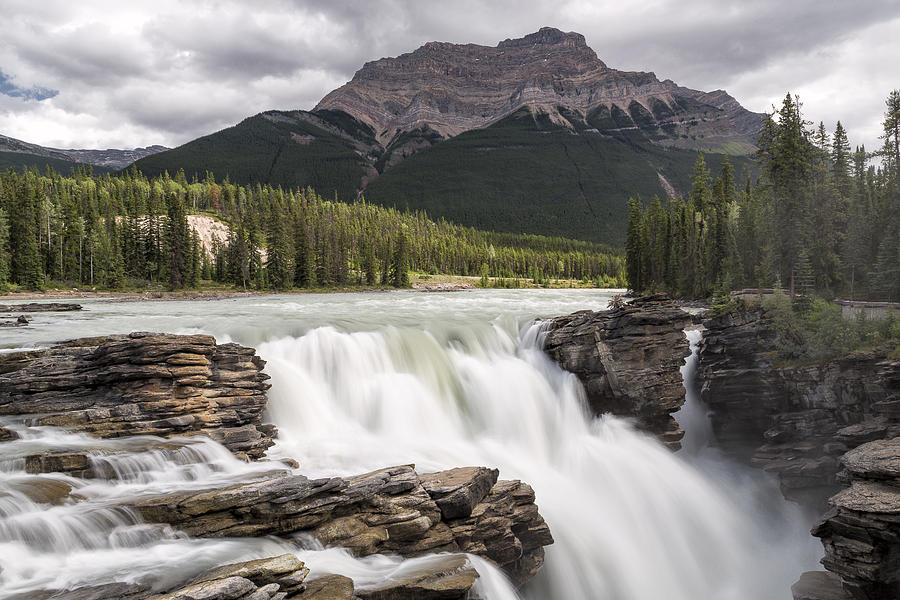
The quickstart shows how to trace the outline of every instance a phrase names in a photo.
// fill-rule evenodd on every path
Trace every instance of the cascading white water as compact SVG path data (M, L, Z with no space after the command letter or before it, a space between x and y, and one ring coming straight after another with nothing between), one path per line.
M318 328L301 337L276 340L259 346L273 378L269 409L282 434L277 451L298 458L305 469L318 474L348 474L387 465L415 462L421 472L463 465L499 466L502 477L523 479L534 487L540 508L556 539L541 573L525 592L531 598L618 599L672 598L685 600L710 597L740 599L789 597L790 579L772 580L771 553L756 524L733 506L732 500L700 472L621 420L609 417L594 420L586 414L582 388L572 375L563 372L540 351L536 325L526 330L520 340L499 326L473 326L465 335L391 328L373 332L343 333L331 328Z
M214 334L220 342L233 340L258 347L272 378L270 417L282 436L274 453L300 459L302 471L311 475L359 473L393 464L416 463L420 471L467 465L498 466L504 479L518 478L531 484L555 538L542 571L522 592L528 599L700 599L753 600L789 598L789 586L798 573L814 565L816 544L805 531L806 523L778 498L770 478L731 463L710 447L705 411L691 392L692 361L685 367L688 403L678 418L688 432L684 451L673 454L620 419L589 417L579 382L552 363L540 349L540 328L527 326L534 316L566 314L581 308L604 308L609 294L587 291L490 291L443 295L409 293L270 297L218 302L86 304L87 312L46 316L2 341L19 347L67 337L144 330ZM376 585L406 569L419 569L427 559L353 558L338 549L306 548L270 540L192 540L165 527L141 525L131 514L115 513L127 522L116 525L105 512L128 495L221 484L268 467L241 463L213 442L102 441L46 428L19 429L24 439L0 445L0 528L28 513L52 515L52 524L71 523L75 531L96 528L98 539L89 549L59 538L54 549L0 536L0 599L7 593L118 581L153 581L160 587L213 565L294 551L312 568L311 578L331 571L350 575L360 587ZM57 475L25 476L22 455L58 447L92 449L92 467L111 480L83 480ZM20 501L15 490L36 478L43 483L77 488L63 503ZM487 600L511 600L516 596L495 568L472 556L481 576L479 591Z

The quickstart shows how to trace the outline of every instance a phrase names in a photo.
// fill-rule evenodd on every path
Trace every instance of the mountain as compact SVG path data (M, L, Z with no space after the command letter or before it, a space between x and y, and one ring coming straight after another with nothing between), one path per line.
M493 230L561 235L612 243L622 243L628 195L676 194L689 190L688 173L699 149L708 153L707 160L715 169L724 154L731 155L739 173L748 167L763 116L745 109L725 91L704 92L686 88L647 72L626 72L607 67L587 45L581 34L546 28L522 38L505 40L494 47L431 42L406 55L367 62L348 83L326 95L312 111L269 111L175 149L144 158L136 164L148 175L180 169L201 175L207 171L239 181L313 187L326 196L351 201L364 195L368 201L414 210L423 209L433 216Z
M45 147L26 142L0 134L0 167L4 168L26 165L42 166L47 163L57 169L82 164L89 164L107 171L121 169L144 157L167 150L168 148L157 145L129 150L112 149L100 150L70 149L65 150Z

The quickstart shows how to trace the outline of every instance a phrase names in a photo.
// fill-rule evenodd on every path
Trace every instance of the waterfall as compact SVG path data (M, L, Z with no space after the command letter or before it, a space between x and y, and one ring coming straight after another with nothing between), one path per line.
M469 465L498 467L501 479L520 479L532 485L539 506L555 537L541 572L518 593L525 600L699 600L789 600L789 587L801 571L814 569L821 547L807 532L812 520L781 498L772 477L729 460L717 448L694 382L699 332L688 331L692 352L683 369L687 404L676 416L686 432L683 451L672 453L622 419L590 416L580 383L545 356L533 317L604 306L610 293L590 290L490 290L447 295L406 293L270 296L218 302L116 303L87 302L90 318L48 314L45 323L15 331L4 343L33 346L64 337L145 330L214 334L220 342L233 340L258 347L272 378L267 419L279 427L279 439L268 455L297 458L308 476L357 474L391 465L415 463L420 472ZM330 572L349 575L361 589L425 566L430 558L352 557L348 552L291 539L193 539L167 526L148 525L121 507L132 496L221 486L284 465L277 463L244 464L215 442L198 438L166 440L145 436L104 441L58 429L3 422L21 438L0 444L0 599L44 589L63 589L118 581L151 583L160 590L214 566L293 551L310 566L310 579ZM60 449L87 454L94 479L25 472L25 456ZM513 600L517 596L501 573L483 558L468 557L481 576L475 590L485 600Z
M575 377L562 371L543 354L536 325L514 333L496 324L470 328L465 334L393 328L350 333L323 326L299 337L287 337L262 344L259 349L272 376L269 413L281 432L276 452L298 458L304 471L316 475L356 473L392 464L415 462L421 472L465 465L498 466L502 478L524 480L535 488L538 504L555 537L542 570L523 592L527 598L608 599L634 600L661 597L683 600L712 597L739 600L787 597L794 573L774 578L773 557L758 526L711 477L621 420L608 416L593 418L587 414L583 390Z

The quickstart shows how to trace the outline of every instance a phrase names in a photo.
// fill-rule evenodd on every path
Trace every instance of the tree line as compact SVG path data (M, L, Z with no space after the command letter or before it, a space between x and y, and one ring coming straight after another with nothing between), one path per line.
M562 238L494 233L429 219L423 212L403 212L361 202L349 204L325 200L312 189L284 190L280 187L238 185L208 177L188 182L183 172L148 179L135 169L116 175L93 176L83 168L63 176L48 168L44 174L33 168L0 173L0 290L14 286L38 290L52 283L112 289L162 285L171 289L194 288L204 280L250 289L277 290L357 285L406 287L411 272L531 279L538 282L548 278L585 280L601 286L624 285L624 256L604 245ZM190 214L206 214L227 223L227 238L204 244L189 223Z
M887 98L881 148L871 154L861 145L852 150L845 129L839 121L831 134L821 122L815 130L803 117L799 98L787 94L780 109L765 117L758 143L759 177L754 181L748 176L737 186L732 166L726 161L713 179L701 153L694 164L690 195L661 201L655 196L646 207L639 198L630 199L626 248L628 285L635 291L662 290L679 297L702 298L744 287L782 287L793 293L900 301L900 90L893 90Z

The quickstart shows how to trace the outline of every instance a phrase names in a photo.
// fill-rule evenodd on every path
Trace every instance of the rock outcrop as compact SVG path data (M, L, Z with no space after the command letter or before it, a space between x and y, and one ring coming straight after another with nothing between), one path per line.
M678 307L664 294L640 297L622 307L604 311L582 311L545 322L545 350L561 367L575 374L584 386L590 407L595 414L609 413L634 418L639 427L651 433L672 449L678 449L684 433L671 415L683 405L685 397L680 368L691 351L682 330L692 323L692 317Z
M280 471L222 489L191 491L137 499L128 506L148 522L167 523L196 537L219 537L285 535L305 531L326 546L342 546L361 556L377 553L395 553L409 557L438 552L468 552L488 558L506 571L513 581L521 584L535 574L543 562L543 546L553 543L549 529L538 512L532 488L518 481L497 481L497 471L480 468L461 469L419 477L412 466L397 466L350 478L309 479L291 471ZM435 489L434 480L452 480L453 493L439 487L433 498L425 486ZM447 503L448 496L465 498ZM441 508L453 516L447 518Z
M702 384L701 397L710 409L712 426L719 444L730 453L747 459L753 465L778 475L785 497L809 504L821 504L838 489L839 458L849 449L871 440L900 435L900 361L888 359L885 351L862 351L821 363L796 366L774 365L772 349L776 333L763 312L751 311L725 315L705 321L706 332L700 345L697 377Z
M868 442L845 454L840 460L843 467L842 478L849 486L830 499L831 508L813 528L812 534L821 539L825 548L824 566L839 577L846 597L855 600L894 600L900 597L900 438Z
M58 426L103 437L117 437L142 434L163 436L205 434L237 453L259 458L272 443L274 427L262 424L261 416L266 403L267 377L262 371L265 363L252 349L235 344L217 344L212 336L134 333L125 335L78 339L46 349L0 354L0 415L25 418L37 424Z

